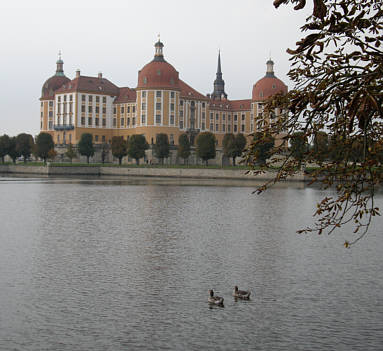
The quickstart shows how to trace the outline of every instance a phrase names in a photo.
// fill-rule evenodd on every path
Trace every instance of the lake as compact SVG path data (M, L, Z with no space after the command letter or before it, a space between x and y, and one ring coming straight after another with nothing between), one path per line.
M342 228L331 235L297 235L296 230L311 224L316 201L331 193L297 183L287 183L260 195L251 194L255 186L237 186L245 183L186 180L71 178L32 178L0 177L0 350L240 350L377 350L383 348L383 275L381 218L375 221L366 237L350 249L343 248L344 240L352 238L352 229ZM231 295L234 285L253 291L251 301L235 301ZM207 302L209 288L225 298L225 308L211 307ZM383 194L377 194L377 203L383 209Z

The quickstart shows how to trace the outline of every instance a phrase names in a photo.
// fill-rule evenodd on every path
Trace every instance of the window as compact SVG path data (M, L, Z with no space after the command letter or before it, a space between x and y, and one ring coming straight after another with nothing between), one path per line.
M180 100L180 106L183 106L183 100Z
M116 114L116 107L114 107L113 110L113 114Z
M130 118L127 118L127 126L131 125L130 124Z
M203 101L202 106L202 108L205 108L205 103Z
M219 126L217 123L215 126L215 131L219 131Z
M175 97L175 93L172 91L170 95L171 95L171 98L174 98Z
M103 99L103 103L106 103L106 97L104 95ZM105 138L105 136L102 137Z
M52 129L53 125L52 121L49 121L49 129Z
M202 130L205 130L205 122L202 122Z
M242 114L242 121L245 121L245 114Z
M58 102L61 102L61 96L58 96Z
M141 94L142 98L146 98L146 91L142 91Z
M49 117L52 118L53 116L53 111L49 111Z
M213 123L210 123L210 131L213 131Z
M234 127L234 130L232 131L237 132L237 125L234 125L233 129Z
M224 113L222 116L222 120L225 121L226 117L226 115Z
M179 116L182 117L183 117L183 111L181 109L179 112Z
M231 122L231 115L229 113L228 117L228 121Z
M131 112L135 113L135 106L133 106L133 111Z
M41 112L41 117L43 117L43 112Z
M85 105L81 105L81 112L85 113Z
M132 124L134 127L136 123L135 122L135 118L133 116L132 120Z
M92 106L88 106L88 113L92 113Z
M170 124L173 125L174 125L174 115L171 115L170 118Z
M41 107L43 107L43 102L41 102ZM49 104L50 106L50 101Z
M67 105L65 102L63 105L63 113L66 114L67 112Z
M202 119L205 119L205 112L202 112Z
M127 109L127 113L130 113L130 106L128 106Z
M120 127L124 127L124 122L125 122L123 117L122 119L121 117L120 122Z
M120 109L120 113L123 114L124 113L124 109L123 105Z
M91 126L92 124L92 119L90 116L88 119L88 125Z
M82 102L85 102L86 100L86 95L82 95Z
M228 125L228 131L230 134L231 130L231 125Z
M116 121L117 121L115 117L113 120L113 127L116 127L116 123L117 125Z
M174 136L175 135L171 134L169 136L169 143L172 145L174 145Z
M105 114L106 114L106 107L103 107L102 109L102 113Z
M161 91L156 91L156 97L160 97L159 98L162 96Z
M61 104L58 104L58 114L62 113L61 112Z
M99 126L99 118L95 118L95 125L98 126Z
M53 101L49 101L49 107L53 107Z
M98 135L95 135L95 142L98 142Z
M241 127L241 131L244 132L245 132L245 125L242 125Z
M161 115L160 114L156 114L156 124L160 124L161 122Z
M102 122L103 127L107 126L106 125L106 119L104 118L103 117Z
M145 112L146 108L146 103L142 103L141 110L144 110Z
M43 122L41 120L40 125L40 129L44 128L43 127Z
M237 121L237 115L235 113L234 117L234 121Z
M90 94L88 97L88 101L91 102L93 101L93 98Z
M99 106L96 106L95 109L96 114L100 113L99 112Z
M161 103L156 103L156 110L161 110Z
M184 127L183 122L181 119L179 123L180 129L183 129Z
M210 113L210 120L213 120L214 116L213 118L213 113Z
M73 111L73 105L71 102L69 105L69 112L72 113Z
M222 128L222 130L224 133L226 128L224 127L226 127L223 123Z
M219 114L217 112L216 116L216 120L220 119L219 118Z
M141 118L141 124L145 124L146 122L146 115L142 115Z
M96 103L99 103L99 96L96 96Z
M174 111L174 103L171 103L170 106L170 110L173 111Z
M102 142L105 142L106 138L105 140L105 135L103 135L102 138Z
M81 125L85 125L85 117L81 117Z

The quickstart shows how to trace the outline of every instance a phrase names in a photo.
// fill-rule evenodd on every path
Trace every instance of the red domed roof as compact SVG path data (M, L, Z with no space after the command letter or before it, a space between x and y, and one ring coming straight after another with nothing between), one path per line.
M153 60L142 68L138 75L138 83L137 88L147 89L154 88L164 88L179 89L179 74L174 67L165 61L159 61Z
M138 83L137 88L140 89L162 88L169 89L179 89L179 74L172 65L168 63L164 60L163 53L163 43L159 41L155 45L155 55L153 60L142 68L138 75Z
M252 95L252 99L257 101L261 100L265 100L274 95L278 93L286 94L289 88L279 79L275 77L270 77L266 76L258 81L253 87Z
M54 97L54 92L67 82L70 82L70 79L65 76L61 76L55 75L48 79L44 84L42 88L41 100L42 99L53 99Z
M283 82L274 75L274 62L270 59L266 63L267 67L266 76L259 80L253 87L252 96L252 100L258 101L262 101L267 99L272 96L278 93L287 94L288 88Z

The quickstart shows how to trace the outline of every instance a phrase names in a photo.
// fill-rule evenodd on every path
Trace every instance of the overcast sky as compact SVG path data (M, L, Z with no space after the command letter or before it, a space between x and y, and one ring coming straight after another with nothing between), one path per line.
M212 93L217 65L218 48L221 52L223 77L229 99L250 99L253 84L265 74L267 60L270 54L275 63L275 74L291 88L291 84L286 75L289 69L289 58L285 48L293 47L296 41L302 37L299 28L309 13L309 9L299 12L293 11L292 6L283 6L277 10L272 6L273 0L194 0L190 1L176 0L143 0L139 1L117 0L100 1L96 0L19 0L14 2L1 0L0 9L0 109L0 134L16 135L22 131L36 135L39 131L39 99L43 82L55 73L58 51L62 51L65 75L73 80L77 68L84 75L96 76L98 72L118 86L136 87L138 71L153 58L155 41L159 32L164 46L164 56L179 72L181 79L203 94Z

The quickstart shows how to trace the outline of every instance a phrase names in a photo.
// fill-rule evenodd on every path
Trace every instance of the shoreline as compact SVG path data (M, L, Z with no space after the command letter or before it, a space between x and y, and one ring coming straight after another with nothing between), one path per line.
M274 178L274 173L270 172L265 173L255 176L251 174L245 174L247 170L208 169L194 168L159 168L119 167L97 166L53 166L49 165L45 166L5 165L0 165L0 174L17 174L53 176L59 175L62 176L84 175L95 176L150 177L171 178L206 179L231 179L249 181L266 181ZM306 181L304 173L299 173L285 181L302 182Z

